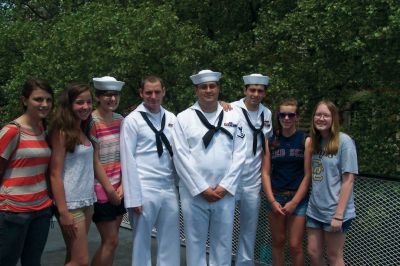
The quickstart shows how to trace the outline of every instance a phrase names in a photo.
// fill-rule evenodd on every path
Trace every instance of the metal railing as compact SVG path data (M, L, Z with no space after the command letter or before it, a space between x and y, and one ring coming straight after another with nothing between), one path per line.
M352 224L346 240L344 252L346 265L358 265L362 266L369 265L380 265L384 266L395 265L400 265L400 180L389 180L358 176L356 179L354 190L357 216ZM271 254L271 238L265 205L265 197L262 197L263 200L261 204L257 236L255 248L255 260L260 265L272 265ZM239 213L236 209L233 237L233 250L234 256L236 251L239 232ZM180 225L181 223L181 236L182 244L184 244L183 221L181 214ZM123 225L129 227L128 217L124 217ZM287 260L290 266L288 251L286 252ZM304 241L304 250L306 253L306 238ZM309 264L308 255L306 263Z

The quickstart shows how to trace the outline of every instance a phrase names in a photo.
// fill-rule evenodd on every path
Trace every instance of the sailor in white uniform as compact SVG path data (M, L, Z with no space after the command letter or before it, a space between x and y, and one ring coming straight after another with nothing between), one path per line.
M236 194L236 198L240 213L240 232L235 266L254 266L254 249L255 243L260 201L261 177L261 165L263 152L265 148L265 140L272 135L272 122L271 111L260 103L266 95L266 88L269 82L269 77L258 74L252 74L243 77L245 86L244 90L245 98L232 103L240 119L246 138L247 149L246 158L240 178L238 190Z
M125 205L128 210L130 222L133 228L132 266L151 266L151 234L154 226L157 231L157 266L163 266L180 265L179 211L178 196L175 185L175 178L172 158L173 154L172 147L173 143L172 132L176 122L176 116L165 109L160 105L165 94L165 89L161 79L155 76L148 76L141 82L140 95L144 102L139 106L124 119L121 130L121 166L122 170Z
M184 220L187 266L220 266L231 265L232 237L235 203L234 196L236 192L240 174L245 158L245 137L237 115L233 112L225 112L218 103L219 87L218 82L222 73L204 70L190 77L195 86L195 92L198 100L194 105L177 115L178 121L174 129L174 163L180 179L179 189ZM210 242L209 257L209 265L206 260L206 244L208 233Z

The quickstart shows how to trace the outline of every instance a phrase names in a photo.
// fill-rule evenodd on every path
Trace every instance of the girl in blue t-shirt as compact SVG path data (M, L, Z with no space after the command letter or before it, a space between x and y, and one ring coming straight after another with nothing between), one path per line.
M305 216L307 205L311 171L311 145L310 138L296 128L299 117L298 103L295 99L284 100L280 105L276 116L277 120L277 129L274 136L267 140L265 153L262 166L262 178L263 188L269 203L268 207L269 209L268 217L272 236L272 257L273 265L284 265L284 249L286 238L286 231L288 231L289 243L292 265L304 265L304 255L302 245L305 229Z
M353 140L347 135L341 132L339 128L339 112L335 105L329 101L321 101L317 105L314 111L311 129L312 147L312 191L307 212L308 252L310 256L312 265L324 265L323 251L326 246L326 248L329 265L344 265L343 250L346 234L352 220L355 216L355 209L353 195L353 184L355 176L358 172L356 149Z

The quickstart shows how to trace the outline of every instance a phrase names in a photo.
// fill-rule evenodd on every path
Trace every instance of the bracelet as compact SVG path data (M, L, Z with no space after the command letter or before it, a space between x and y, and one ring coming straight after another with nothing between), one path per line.
M333 217L334 220L343 221L343 218L341 218Z
M277 202L275 199L274 201L270 202L270 206L271 205L276 202Z

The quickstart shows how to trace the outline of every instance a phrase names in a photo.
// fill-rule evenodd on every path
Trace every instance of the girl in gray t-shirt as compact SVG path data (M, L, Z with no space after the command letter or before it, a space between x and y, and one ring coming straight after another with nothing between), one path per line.
M307 213L308 247L308 251L311 259L312 265L324 265L323 258L323 251L325 246L329 254L328 259L330 265L344 265L343 254L343 249L347 231L352 219L356 217L353 195L353 183L358 170L356 149L353 140L347 135L339 131L339 115L337 107L331 101L322 101L317 104L313 114L313 121L311 129L312 146L313 150L312 163L312 188Z

